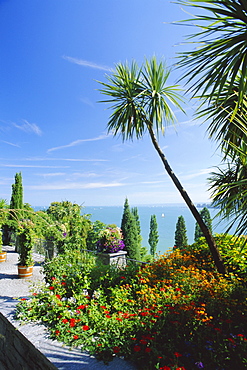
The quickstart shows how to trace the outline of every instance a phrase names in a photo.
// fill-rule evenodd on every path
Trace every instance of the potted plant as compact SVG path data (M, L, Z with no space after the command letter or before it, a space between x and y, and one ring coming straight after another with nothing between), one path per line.
M4 262L6 261L7 253L7 252L2 250L2 244L3 246L2 237L2 231L0 228L0 262Z
M34 263L32 255L32 251L34 243L34 237L35 235L33 230L34 224L29 220L24 220L26 221L19 222L18 229L18 251L19 255L18 266L18 273L19 277L28 277L32 276L33 272L33 265Z
M126 262L126 256L127 252L123 250L125 246L123 240L122 232L120 228L115 226L113 227L109 226L105 229L99 233L99 239L97 243L97 250L99 253L101 259L104 264L115 264L123 266Z

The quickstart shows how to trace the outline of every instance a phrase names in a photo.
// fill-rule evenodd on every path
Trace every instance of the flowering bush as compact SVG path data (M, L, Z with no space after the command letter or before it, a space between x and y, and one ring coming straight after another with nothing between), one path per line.
M41 320L49 327L51 336L69 345L81 347L105 361L109 361L114 356L122 356L135 362L138 369L149 370L157 369L172 370L221 369L219 370L245 369L247 362L247 297L246 278L232 272L224 276L217 273L212 266L212 259L209 255L204 260L204 241L201 240L202 249L198 242L195 248L178 249L161 257L153 263L137 268L130 265L120 271L113 267L101 267L85 254L81 255L78 251L70 258L68 254L53 260L46 269L46 285L35 289L31 299L21 301L18 306L18 317L25 320ZM227 245L222 236L222 245Z
M99 233L100 238L97 243L97 247L98 251L103 252L110 253L114 253L124 249L125 246L123 241L123 237L121 231L121 229L117 227L111 228L113 227L107 227L107 228L103 230Z

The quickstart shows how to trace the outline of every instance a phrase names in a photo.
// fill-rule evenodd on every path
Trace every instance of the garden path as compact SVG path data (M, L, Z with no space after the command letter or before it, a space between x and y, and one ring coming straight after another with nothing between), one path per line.
M2 250L7 251L7 261L0 264L0 311L26 338L55 365L60 370L82 370L87 369L94 370L135 370L134 366L120 358L116 358L106 366L103 362L97 361L95 357L91 356L87 352L82 352L78 349L72 349L55 340L50 339L47 330L43 325L37 324L29 324L21 325L20 322L14 319L15 309L18 299L30 296L30 290L33 284L37 284L43 281L42 269L41 269L44 258L38 254L34 254L35 265L33 275L31 278L22 279L18 278L17 268L18 258L18 254L14 251L14 247L8 246L4 246Z

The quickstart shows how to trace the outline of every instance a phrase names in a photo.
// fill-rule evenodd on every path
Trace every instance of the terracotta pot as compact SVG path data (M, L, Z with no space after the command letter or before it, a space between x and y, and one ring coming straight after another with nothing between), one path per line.
M6 261L7 253L8 252L0 252L0 262L5 262Z
M33 266L22 266L18 265L18 274L20 278L24 278L31 277L33 274Z

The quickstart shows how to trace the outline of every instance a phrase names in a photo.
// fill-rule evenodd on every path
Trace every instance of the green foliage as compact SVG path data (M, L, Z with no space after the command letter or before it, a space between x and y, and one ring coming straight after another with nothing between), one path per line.
M151 215L150 222L150 229L148 242L150 246L150 254L154 257L156 252L157 246L159 239L158 230L158 226L157 222L156 215Z
M51 216L53 220L59 222L64 231L64 239L59 242L59 251L62 252L67 248L72 249L87 249L87 239L88 233L91 227L91 222L88 215L81 215L81 211L82 207L74 203L74 204L68 201L64 201L62 202L53 202L47 210L47 214Z
M125 250L127 251L128 255L129 258L137 260L140 260L140 250L138 234L136 223L136 219L134 215L131 213L127 197L124 204L124 209L121 224L121 228L123 235L123 239L125 246Z
M204 207L200 212L202 219L210 232L212 233L212 222L211 218L210 213L207 207ZM204 236L198 223L196 223L195 228L195 234L194 239L196 242L199 238Z
M10 203L10 208L13 209L19 209L19 210L23 208L23 191L22 180L22 176L21 171L20 173L16 173L15 178L15 182L12 186L12 193Z
M34 238L35 236L33 228L34 228L34 224L30 221L26 220L18 223L18 241L19 261L19 265L24 266L30 266L32 265L34 261L33 262L32 252L34 244Z
M195 46L194 50L191 50L180 53L180 57L179 66L185 68L186 72L183 77L187 79L190 84L190 88L195 96L211 101L212 97L216 96L216 101L222 90L228 84L228 97L232 90L233 84L238 94L238 104L241 104L243 96L246 92L247 88L246 50L247 48L246 28L247 22L247 6L245 1L239 0L203 0L194 0L190 1L182 0L178 0L179 4L190 6L198 11L196 16L183 22L191 24L191 22L196 26L198 31L189 36L188 43ZM197 14L199 9L202 14Z
M185 221L183 216L179 216L178 219L176 226L175 235L175 246L179 248L179 247L183 247L188 245L187 232Z
M131 207L131 212L133 215L135 219L136 223L136 227L138 236L139 248L141 248L142 239L141 232L141 228L140 219L138 211L138 208L137 207L133 207L132 209Z
M91 223L90 228L88 231L86 242L87 246L87 249L91 251L96 251L97 249L97 241L99 240L99 236L100 232L106 228L106 224L98 220L95 220L97 221Z
M134 362L137 368L145 370L162 369L186 369L195 370L199 368L231 370L235 368L244 369L246 364L247 342L246 331L247 327L246 310L247 286L246 274L241 276L232 272L224 276L214 270L212 259L203 237L198 242L188 247L170 252L150 264L137 268L132 265L118 270L115 266L103 266L90 254L77 251L68 251L45 265L46 284L35 286L32 297L28 300L22 299L17 307L17 315L21 320L41 321L48 327L51 337L71 346L80 348L94 355L100 360L109 361L116 355ZM218 235L217 240L223 254L231 249L232 257L243 242L239 239ZM235 266L238 267L238 261L234 260Z

